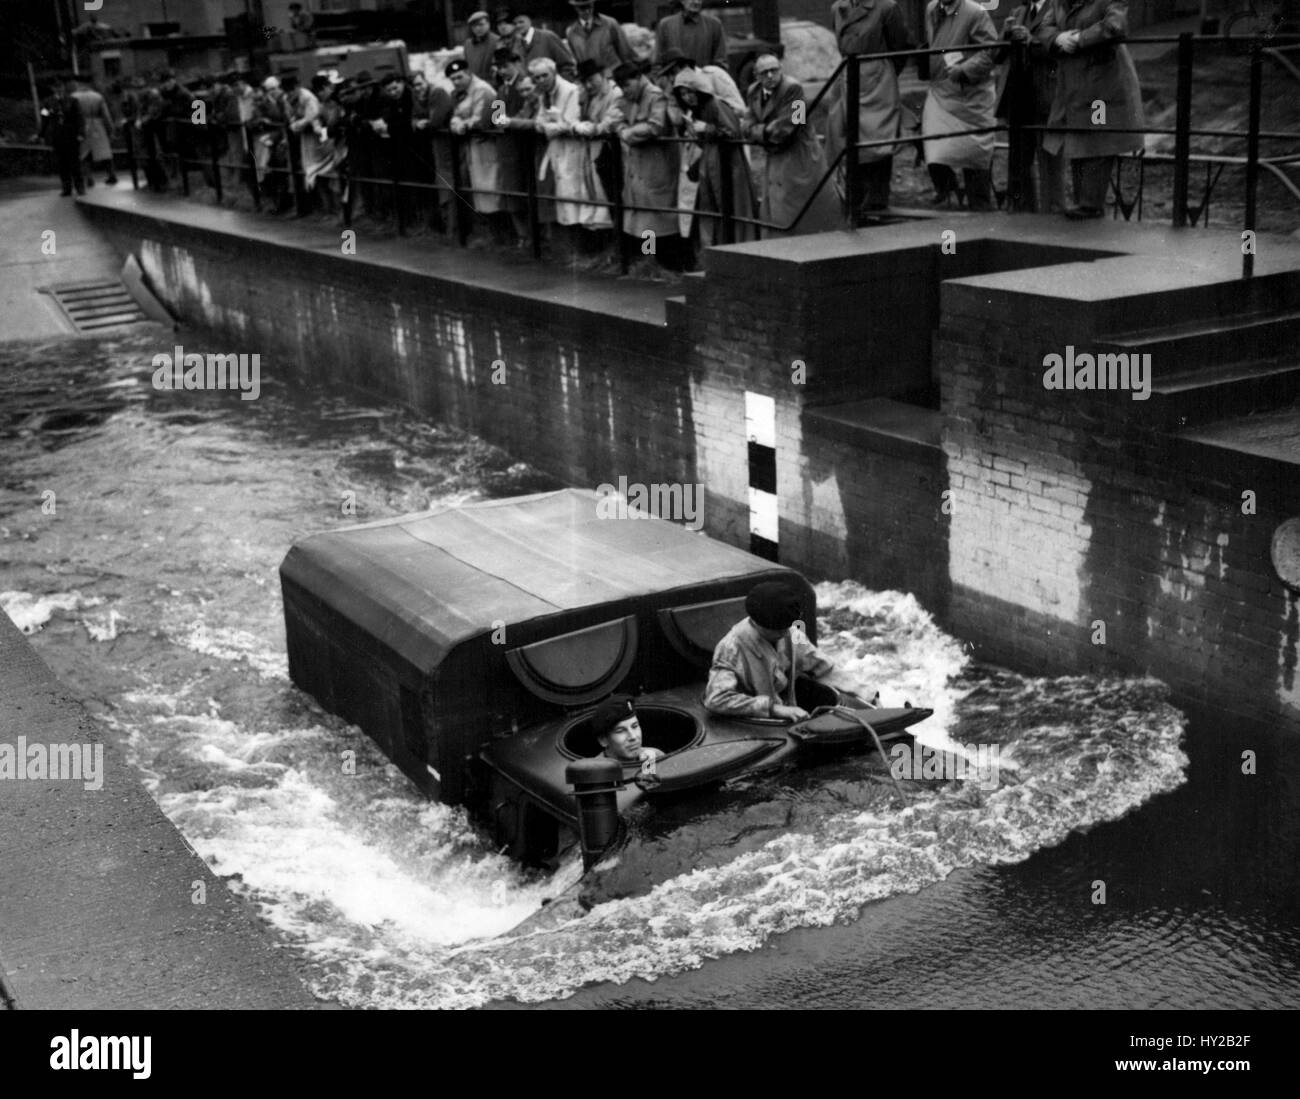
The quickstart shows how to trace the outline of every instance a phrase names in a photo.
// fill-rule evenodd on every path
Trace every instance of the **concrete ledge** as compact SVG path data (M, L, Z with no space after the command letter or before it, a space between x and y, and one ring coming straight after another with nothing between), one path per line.
M804 415L808 430L838 441L940 468L945 464L941 443L942 413L883 398L857 402L805 409Z
M248 907L223 885L163 814L116 749L106 743L79 703L72 699L7 616L0 614L0 750L36 747L38 753L58 744L102 753L101 788L88 790L84 778L0 778L0 992L17 1009L306 1008L317 1004L301 982L289 957L273 946Z
M143 191L96 189L76 201L92 223L113 235L176 242L201 241L205 249L243 264L256 264L260 255L282 258L286 250L298 254L305 270L317 270L327 263L364 281L390 283L400 279L437 280L437 295L448 302L473 300L546 325L581 331L596 329L608 343L670 347L674 334L668 328L665 300L672 291L668 286L575 273L567 280L557 279L557 267L521 259L515 263L496 254L444 245L423 245L414 239L369 237L359 232L356 255L341 254L341 228L312 221L291 221L218 208Z

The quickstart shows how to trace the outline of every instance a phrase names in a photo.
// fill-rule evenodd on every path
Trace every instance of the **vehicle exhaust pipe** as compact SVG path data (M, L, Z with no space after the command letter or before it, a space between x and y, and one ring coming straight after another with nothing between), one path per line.
M619 818L616 793L622 784L622 767L617 761L604 757L576 760L568 765L565 772L566 782L572 786L578 805L579 833L583 856L584 872L590 869L618 836Z

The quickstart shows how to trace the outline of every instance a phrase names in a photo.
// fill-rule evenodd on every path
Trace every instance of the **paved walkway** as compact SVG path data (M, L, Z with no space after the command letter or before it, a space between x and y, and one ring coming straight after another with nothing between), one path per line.
M11 1005L21 1009L304 1008L317 1004L302 984L289 957L274 948L250 910L227 890L157 807L120 754L106 743L79 703L72 699L7 616L0 612L0 1008ZM16 769L14 753L48 755L55 744L102 751L101 789L86 789L85 772L81 781L4 777Z
M118 278L122 263L113 247L92 228L80 212L74 199L60 196L58 178L23 178L0 180L0 236L7 242L0 254L0 341L39 339L76 335L76 331L50 295L40 289L59 283ZM53 255L43 251L44 242L52 240ZM89 193L106 193L109 189L101 185ZM115 190L130 190L129 179Z

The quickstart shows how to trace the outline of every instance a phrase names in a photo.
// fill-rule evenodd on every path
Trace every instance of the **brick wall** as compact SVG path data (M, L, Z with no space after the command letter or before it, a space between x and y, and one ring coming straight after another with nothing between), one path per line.
M1172 685L1182 698L1262 719L1300 714L1300 692L1295 681L1297 598L1276 576L1269 556L1273 532L1282 521L1300 512L1300 483L1289 465L1179 440L1168 432L1159 397L1135 402L1127 392L1051 391L1042 386L1043 356L1071 344L1087 349L1099 334L1082 311L1073 318L1009 306L1005 299L974 287L949 287L935 354L943 378L944 448L954 500L948 548L952 586L950 622L959 634L975 641L977 655L1018 666L1154 674ZM1242 514L1243 491L1256 492L1256 515ZM1097 622L1105 624L1105 644L1094 644Z

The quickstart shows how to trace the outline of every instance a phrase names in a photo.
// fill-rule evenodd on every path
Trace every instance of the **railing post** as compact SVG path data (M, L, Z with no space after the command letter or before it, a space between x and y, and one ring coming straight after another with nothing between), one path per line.
M1030 138L1024 128L1024 97L1012 93L1009 97L1008 118L1008 209L1016 211L1028 208L1027 197L1031 192L1032 179L1026 171L1028 164L1025 154L1025 147ZM1007 84L1010 89L1017 89L1022 86L1026 73L1028 43L1012 42L1010 68Z
M405 136L395 132L389 136L392 143L392 184L394 214L397 236L405 236L405 225L403 214L402 178L406 157Z
M135 140L135 126L133 120L125 123L123 129L126 142L133 190L139 190L137 158Z
M221 176L222 167L218 157L217 144L214 134L219 132L224 135L228 132L225 126L209 128L209 149L217 204L221 204L223 200L223 188Z
M461 155L464 138L452 131L448 138L450 153L451 181L453 196L451 207L455 234L460 246L466 246L469 230L468 223L469 219L464 215L463 208L466 202L462 192L461 167Z
M1190 128L1193 58L1194 45L1192 33L1179 34L1177 54L1177 75L1174 168L1172 191L1173 223L1174 227L1187 227L1190 163Z
M541 260L542 250L536 155L535 148L536 132L528 129L525 133L525 169L527 173L527 198L529 226L533 257Z
M352 157L348 155L343 159L342 170L338 175L341 188L340 200L340 209L343 227L347 229L352 229L355 186Z
M256 212L261 212L261 190L256 163L256 148L257 136L250 137L250 132L245 122L241 126L245 153L246 169L249 174L250 190Z
M188 177L188 159L186 155L189 146L188 131L182 128L189 123L169 122L174 146L177 150L177 160L182 186L182 194L187 197L190 195L190 187ZM178 137L182 134L186 135L183 140Z
M735 244L734 199L732 169L732 149L729 141L726 137L719 135L715 139L719 149L719 156L721 183L720 203L721 207L722 244Z
M296 139L296 135L286 123L284 129L284 137L286 144L286 157L291 185L293 191L296 211L299 216L305 216L307 209L306 195L302 177L300 149Z
M621 274L627 274L629 270L629 263L623 226L626 215L622 198L623 182L622 140L615 135L605 138L612 152L614 188L614 193L611 197L614 205L612 211L615 230L615 243L619 260Z
M846 143L845 164L845 191L849 225L855 228L857 211L861 201L859 170L859 158L860 60L854 55L847 59L845 74L845 139Z
M1253 44L1250 55L1250 80L1246 175L1246 191L1244 229L1254 232L1256 226L1256 209L1259 167L1260 120L1262 89L1262 41L1257 38ZM1252 277L1254 264L1254 247L1243 250L1243 277Z

